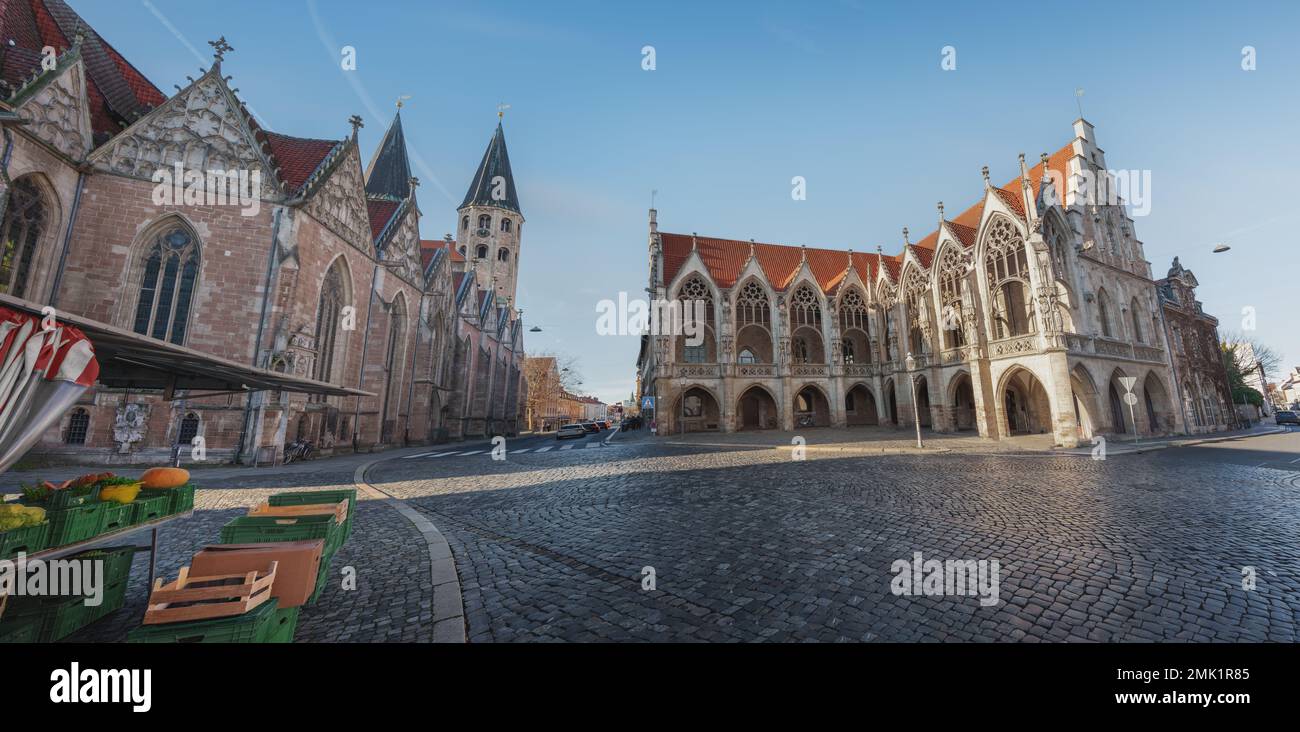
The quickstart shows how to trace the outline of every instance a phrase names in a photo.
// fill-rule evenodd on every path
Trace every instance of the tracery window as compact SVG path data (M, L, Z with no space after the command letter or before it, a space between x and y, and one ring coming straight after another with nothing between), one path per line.
M743 287L737 300L736 313L738 326L743 326L749 324L759 324L767 327L770 323L770 307L767 295L763 288L755 281L751 280Z
M955 247L949 246L945 250L940 262L940 310L939 325L947 346L953 348L965 345L965 337L963 325L962 284L966 271L966 266Z
M47 215L43 196L35 184L29 179L21 178L12 183L0 232L3 251L0 257L0 291L18 297L25 297L27 283L38 248L39 241L47 224Z
M1047 216L1044 223L1044 237L1049 247L1055 271L1055 277L1068 283L1068 272L1069 260L1067 254L1068 240L1066 235L1055 216Z
M332 382L334 375L334 363L336 359L336 348L341 327L342 308L347 304L345 300L346 294L341 265L336 262L327 273L322 284L315 337L317 349L314 378L319 381Z
M1023 335L1033 330L1032 302L1028 295L1029 285L1029 274L1026 251L1023 238L1008 219L998 216L991 224L988 237L988 245L985 256L986 273L990 291L993 295L993 315L994 337L999 339Z
M924 275L916 268L911 268L908 273L906 284L906 308L909 348L912 353L919 354L930 351L929 345L924 335L923 323L928 319L927 304L929 293L929 285Z
M711 288L698 276L691 276L681 287L678 292L678 299L683 303L683 307L695 307L694 303L699 302L703 303L704 318L707 325L712 326L714 315L714 305ZM691 317L694 317L693 311Z
M869 334L869 312L861 295L856 289L850 289L840 300L840 324L842 332L852 329L858 329Z
M185 228L174 226L165 230L152 241L144 259L140 293L135 313L133 328L135 332L179 344L184 343L199 266L199 248L194 238Z
M795 292L791 299L791 330L804 326L809 326L821 330L821 311L818 299L810 287L805 284L800 286Z

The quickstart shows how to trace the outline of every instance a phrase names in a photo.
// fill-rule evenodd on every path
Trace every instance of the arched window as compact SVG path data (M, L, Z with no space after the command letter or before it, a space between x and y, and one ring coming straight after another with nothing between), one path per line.
M490 215L484 214L478 217L478 228L484 230L489 230L491 223L491 219Z
M755 354L749 349L745 348L740 351L738 355L738 362L744 364L751 364L758 363Z
M947 347L956 348L965 344L965 336L963 327L962 282L966 273L966 266L956 247L948 245L945 249L940 262L940 301L939 326Z
M341 328L342 309L346 306L346 292L341 263L336 262L328 271L323 282L319 301L317 325L315 336L317 351L314 379L325 382L332 382L335 374L336 349Z
M178 444L183 446L192 444L194 438L198 435L200 423L199 416L193 412L189 412L183 418L180 425L178 437Z
M1008 219L996 217L990 227L986 255L986 273L990 290L993 294L993 320L995 335L998 339L1023 335L1033 330L1032 302L1028 296L1029 272L1023 238Z
M699 344L691 345L692 338L682 335L682 345L683 359L689 363L704 363L710 360L709 342L715 337L713 332L714 318L714 302L712 296L712 291L700 276L692 276L679 287L677 298L679 302L683 326L689 322L694 333L696 328L703 328ZM697 314L702 314L702 320L697 320Z
M500 229L503 232L509 233L512 228L512 220L507 217L502 219Z
M40 238L47 224L46 206L41 192L31 180L21 177L11 185L0 234L0 240L4 247L0 264L0 291L20 298L25 296L29 277L37 251Z
M400 375L404 349L405 303L404 299L399 298L394 301L389 318L388 339L384 357L385 382L384 409L389 410L398 402L394 398L394 389L400 386ZM386 411L382 418L386 420L390 417Z
M867 307L860 293L855 289L850 289L841 299L839 308L841 330L859 329L868 334L870 333L869 325L870 319Z
M485 259L488 255L488 247L485 245L479 245L476 250L476 257L480 259Z
M1133 298L1130 304L1130 315L1132 323L1133 333L1134 340L1139 343L1144 343L1146 342L1141 324L1140 315L1140 308L1137 299Z
M1109 296L1104 289L1100 289L1097 295L1098 311L1098 315L1103 336L1108 338L1113 337L1111 314L1112 307Z
M770 323L770 311L769 302L766 293L758 283L750 280L742 289L737 301L737 314L738 326L743 326L749 324L758 324L766 326Z
M469 224L469 217L463 215L461 225L462 230L468 230Z
M1069 259L1067 254L1068 240L1065 232L1055 216L1048 215L1044 221L1044 238L1048 245L1051 254L1056 276L1060 280L1068 282L1068 273Z
M810 287L805 284L798 288L791 299L791 328L796 329L802 326L810 326L820 330L821 324L821 311L818 299Z
M460 245L458 248L459 253L463 256L464 256L466 252L466 248L464 245Z
M63 440L64 444L78 445L85 444L88 432L89 422L89 414L87 410L83 408L76 408L71 412Z
M498 249L497 257L498 261L507 262L509 258L509 250L503 247Z
M196 287L199 265L199 247L189 230L177 225L165 229L151 241L145 256L138 303L136 308L133 328L135 332L179 344L184 343L193 294Z

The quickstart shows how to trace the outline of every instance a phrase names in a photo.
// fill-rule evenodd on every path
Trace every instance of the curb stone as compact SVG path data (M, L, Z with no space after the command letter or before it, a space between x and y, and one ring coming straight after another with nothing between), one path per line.
M353 480L359 494L375 500L382 500L400 513L420 532L428 547L431 568L430 585L433 590L433 643L465 643L467 639L462 593L453 555L445 538L433 523L426 517L403 501L367 483L366 472L375 465L393 457L371 460L355 469Z

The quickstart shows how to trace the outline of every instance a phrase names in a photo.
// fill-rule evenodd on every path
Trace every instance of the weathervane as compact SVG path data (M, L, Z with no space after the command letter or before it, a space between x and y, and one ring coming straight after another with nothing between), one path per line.
M223 35L215 41L209 41L208 43L214 50L214 58L219 62L223 60L226 53L236 50L229 45Z
M402 109L406 100L412 98L411 95L400 95L396 101L396 106L398 110Z
M511 108L511 104L501 103L496 106L498 113L498 118L502 119L505 111Z
M1075 89L1076 102L1078 109L1080 119L1082 119L1083 115L1081 103L1081 99L1084 95L1084 90L1081 86Z

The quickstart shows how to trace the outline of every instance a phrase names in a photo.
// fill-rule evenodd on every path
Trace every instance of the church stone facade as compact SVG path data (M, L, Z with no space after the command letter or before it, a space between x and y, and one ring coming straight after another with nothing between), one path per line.
M992 184L986 167L980 199L951 218L940 203L934 231L913 242L906 228L896 253L787 246L659 231L657 210L649 213L649 288L659 298L706 302L706 342L690 347L683 336L648 334L637 363L643 394L656 397L658 431L793 429L812 426L913 425L915 412L923 426L941 432L971 431L993 439L1019 434L1048 433L1059 446L1075 446L1104 435L1162 435L1186 430L1157 292L1133 222L1122 205L1097 197L1091 179L1108 180L1106 163L1090 123L1076 120L1071 142L1030 168L1021 155L1019 175L1003 186Z
M49 455L107 462L156 462L201 437L210 461L274 459L292 439L312 440L322 454L515 432L523 344L513 297L515 268L500 299L464 282L466 265L449 240L421 240L417 180L411 175L400 113L391 123L378 150L366 156L357 141L362 119L353 116L350 132L334 140L297 137L265 130L246 109L221 67L230 45L218 40L211 68L168 97L82 20L64 0L15 0L0 5L0 120L4 133L0 190L6 251L0 291L220 357L371 392L368 397L309 397L298 394L179 394L169 402L156 393L95 388L46 436L37 450ZM507 160L501 168L512 196L505 205L479 204L481 211L506 210L523 222ZM184 195L160 196L162 177L184 171ZM57 52L54 68L41 64L47 46ZM504 156L504 135L498 126L493 142ZM518 228L513 229L512 254L517 268Z

